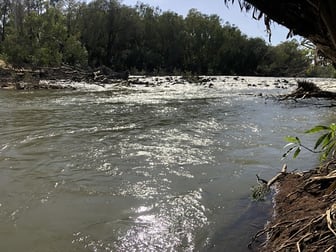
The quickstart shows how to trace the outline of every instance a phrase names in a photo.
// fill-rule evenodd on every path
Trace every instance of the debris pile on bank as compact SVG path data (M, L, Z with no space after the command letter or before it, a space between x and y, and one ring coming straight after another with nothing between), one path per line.
M256 234L249 247L257 247L259 251L336 251L336 160L333 160L311 171L302 173L284 173L277 178L276 193L274 199L274 214L271 221L267 224L263 230Z
M62 66L56 68L48 67L32 69L17 69L10 67L0 67L0 88L7 89L15 89L20 90L25 89L66 89L64 88L74 89L74 87L65 85L54 85L47 82L43 82L43 80L53 81L62 80L66 80L79 82L96 83L112 83L116 81L121 82L119 81L127 80L129 75L128 71L122 72L115 72L108 67L102 66L93 70L91 69L84 69L67 66Z
M308 81L302 80L304 81L297 81L297 89L293 92L292 93L283 95L278 98L281 100L286 100L290 99L294 100L299 99L314 98L318 98L335 99L336 97L336 93L320 89L315 83Z

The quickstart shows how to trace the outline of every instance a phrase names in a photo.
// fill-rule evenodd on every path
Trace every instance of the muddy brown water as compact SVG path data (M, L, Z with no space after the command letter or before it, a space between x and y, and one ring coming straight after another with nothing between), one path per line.
M250 201L250 189L256 182L256 173L267 180L282 168L283 137L290 133L302 137L303 131L317 124L327 124L335 120L335 109L324 107L324 101L314 101L315 104L277 103L258 94L277 94L281 91L274 86L275 78L254 79L255 83L270 83L267 88L248 85L241 87L231 78L232 89L227 87L229 81L215 83L213 89L194 84L153 87L111 87L107 89L80 89L76 91L38 91L28 92L0 91L0 251L202 251L246 251L251 236L263 226L271 203L254 203ZM298 161L287 161L290 169L308 169L318 162L316 157L304 152ZM304 138L307 145L312 144L313 138Z

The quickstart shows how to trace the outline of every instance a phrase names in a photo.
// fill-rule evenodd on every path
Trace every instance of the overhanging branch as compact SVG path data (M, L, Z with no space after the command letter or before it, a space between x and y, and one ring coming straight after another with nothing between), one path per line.
M268 32L270 19L288 28L293 34L302 36L312 41L321 52L335 64L336 64L336 16L332 14L336 7L336 1L332 0L305 0L301 1L287 0L275 0L271 1L267 0L237 0L242 10L247 11L253 10L252 17L259 19L264 15ZM233 0L223 0L226 4L236 2Z

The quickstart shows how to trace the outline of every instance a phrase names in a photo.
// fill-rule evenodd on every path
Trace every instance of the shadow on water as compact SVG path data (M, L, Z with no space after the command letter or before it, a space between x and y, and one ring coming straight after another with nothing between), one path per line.
M242 209L242 211L237 211L237 213L242 213L232 223L227 226L218 228L213 235L209 244L203 251L219 252L226 251L244 252L245 251L255 251L247 247L256 233L264 228L263 224L266 224L272 215L272 206L271 195L264 201L252 201L250 197L246 196L239 201L236 207L238 209ZM244 233L241 232L244 230Z

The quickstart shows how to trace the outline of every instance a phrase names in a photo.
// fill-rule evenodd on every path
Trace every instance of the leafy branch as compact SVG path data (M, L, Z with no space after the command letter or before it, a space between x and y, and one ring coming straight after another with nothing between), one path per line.
M289 143L283 147L288 150L283 154L283 158L285 158L293 152L293 159L295 159L300 153L302 149L308 150L309 152L316 153L320 153L320 161L324 161L328 158L332 158L335 156L336 146L336 125L334 122L328 126L320 125L314 127L304 132L310 134L323 133L317 140L313 149L310 148L302 144L301 140L297 137L289 136L285 137L284 140Z

